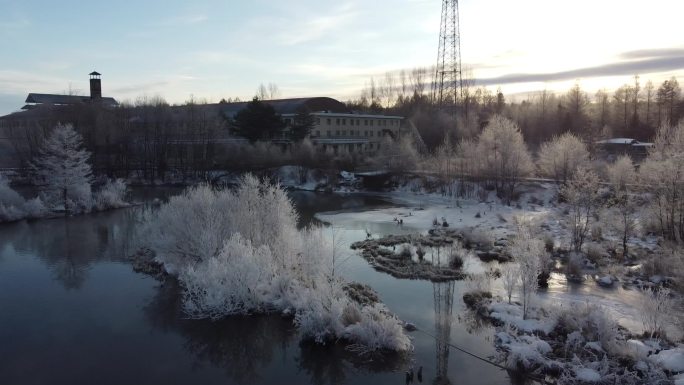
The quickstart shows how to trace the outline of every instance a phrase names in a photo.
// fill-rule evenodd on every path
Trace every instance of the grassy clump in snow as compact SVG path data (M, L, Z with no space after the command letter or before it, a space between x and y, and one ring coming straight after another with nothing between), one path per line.
M657 341L641 342L630 338L629 334L619 326L601 306L587 304L574 304L566 308L550 311L534 308L525 320L520 305L495 302L483 297L473 297L471 308L479 308L479 312L498 326L495 341L498 353L497 359L509 368L538 376L554 376L557 384L610 383L633 384L668 383L670 375L684 370L676 365L684 352L681 347L665 348Z

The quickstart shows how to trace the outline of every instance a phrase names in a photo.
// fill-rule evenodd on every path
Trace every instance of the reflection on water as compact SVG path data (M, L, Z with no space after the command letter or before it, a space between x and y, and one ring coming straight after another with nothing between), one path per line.
M446 385L451 383L448 376L448 371L449 355L451 339L451 329L453 309L454 285L453 281L433 283L435 316L436 346L436 374L434 384Z
M292 191L288 193L296 208L300 218L299 225L304 226L312 223L316 224L321 222L314 218L315 213L338 211L352 211L368 210L397 206L375 196L360 194L347 194L343 195L337 194L327 194L315 193L304 191Z
M392 384L402 375L406 362L398 357L358 357L338 345L324 347L299 343L300 338L290 319L284 319L278 315L231 317L219 322L185 319L181 310L179 287L172 281L162 284L145 275L134 273L125 256L132 254L137 245L136 230L144 213L155 206L143 206L83 216L0 225L0 342L0 384L44 383L57 384L88 383L108 384L129 383L200 383L204 384L311 383L319 384L360 383ZM385 205L381 200L358 196L348 200L335 196L330 199L314 194L293 193L305 225L321 205L327 210ZM147 199L168 197L167 191L136 192Z
M258 382L261 373L273 359L275 350L285 351L296 335L290 320L277 316L235 316L216 322L183 318L180 289L176 280L168 280L158 286L158 291L150 302L145 306L144 311L151 325L167 333L171 332L180 334L184 339L184 348L199 361L222 369L230 379L239 384Z
M482 356L492 354L492 330L466 318L461 297L466 288L462 281L435 285L425 281L398 280L374 270L358 255L352 254L345 263L346 277L372 286L391 310L401 318L426 327L437 339L416 332L411 334L415 348L410 363L394 355L357 357L339 345L321 346L302 343L291 321L278 315L266 316L230 317L220 322L185 319L182 314L178 286L172 281L162 284L145 275L134 273L124 257L137 249L136 230L142 215L155 206L137 206L133 208L77 217L0 225L0 358L0 384L48 383L53 384L93 383L240 384L304 383L322 384L404 384L406 369L423 366L423 382L476 384L508 382L506 374L448 347L449 342L464 347ZM362 195L346 196L291 192L304 226L312 220L314 213L322 211L366 210L391 205L381 199ZM371 229L361 216L352 222L339 224L345 244L365 238L366 228L377 234L400 230L394 222ZM133 191L137 196L149 200L179 191L150 189ZM453 326L455 313L461 323Z

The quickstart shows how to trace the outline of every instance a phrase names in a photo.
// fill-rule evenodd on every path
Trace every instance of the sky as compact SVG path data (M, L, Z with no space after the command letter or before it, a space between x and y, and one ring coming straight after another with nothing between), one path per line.
M29 92L89 94L88 74L95 69L102 74L103 94L124 102L142 96L161 96L171 103L181 103L192 97L213 102L230 97L251 98L260 84L276 83L283 97L329 96L344 100L357 97L371 76L381 78L386 71L432 66L436 62L441 0L290 0L286 1L180 0L94 1L0 0L0 116L20 108ZM631 81L635 74L658 83L674 75L684 82L684 34L681 30L684 0L652 0L640 2L628 0L460 0L461 51L464 67L471 68L478 84L496 88L513 97L538 90L564 90L577 82L588 91L616 88Z

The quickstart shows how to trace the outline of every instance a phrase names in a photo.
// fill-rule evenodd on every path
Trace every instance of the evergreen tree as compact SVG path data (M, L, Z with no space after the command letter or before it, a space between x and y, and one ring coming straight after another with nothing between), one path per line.
M92 174L91 167L89 163L90 153L82 147L82 137L74 130L72 125L66 125L58 124L46 139L31 165L34 175L34 182L43 188L43 193L46 203L54 208L61 206L66 212L88 211L92 206L91 184Z
M261 101L256 96L251 102L247 103L246 107L237 113L231 125L234 133L247 139L252 143L259 140L269 140L281 133L285 125L280 115L276 113L275 109L270 105Z
M291 140L295 142L299 142L308 136L315 123L315 118L305 109L299 109L293 119L293 123L290 128L290 136Z

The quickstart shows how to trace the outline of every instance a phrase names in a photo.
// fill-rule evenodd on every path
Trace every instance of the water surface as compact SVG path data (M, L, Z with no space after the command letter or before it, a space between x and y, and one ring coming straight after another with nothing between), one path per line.
M421 332L411 333L415 347L411 363L389 357L356 357L338 346L323 347L300 343L300 337L289 320L276 316L230 317L220 323L185 319L180 311L179 288L173 283L161 284L148 276L134 272L124 257L134 252L136 228L142 211L153 209L149 205L83 216L0 225L0 384L144 383L183 384L258 384L295 383L332 384L404 384L404 369L423 366L423 383L496 384L509 383L507 373L455 350ZM375 271L356 254L349 252L341 267L347 278L372 285L390 309L403 319L413 322L428 332L486 357L493 354L492 329L481 325L466 313L461 297L467 289L465 282L437 285L423 281L399 280ZM292 192L291 196L300 214L302 226L312 222L314 213L324 211L358 211L393 206L389 201L366 195L338 195ZM347 248L349 243L365 237L366 223L335 223L335 228ZM134 193L140 199L165 198L179 189L137 189ZM372 230L377 234L402 231L391 223Z

